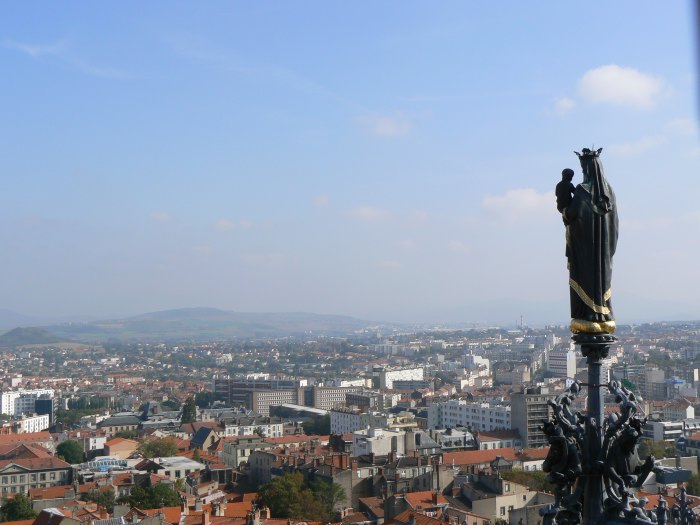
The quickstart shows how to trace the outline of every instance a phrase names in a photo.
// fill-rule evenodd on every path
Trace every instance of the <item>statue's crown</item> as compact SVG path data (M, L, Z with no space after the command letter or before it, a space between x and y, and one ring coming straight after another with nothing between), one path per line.
M602 151L603 149L604 148L600 148L596 150L589 149L587 148L583 148L581 152L581 153L575 151L574 153L579 157L598 157Z

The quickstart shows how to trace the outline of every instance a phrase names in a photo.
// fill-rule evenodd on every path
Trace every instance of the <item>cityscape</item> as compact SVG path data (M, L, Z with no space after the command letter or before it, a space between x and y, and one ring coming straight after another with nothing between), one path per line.
M16 525L697 525L700 515L700 281L697 276L700 161L700 1L481 2L205 2L4 3L0 8L0 115L0 174L0 242L4 246L0 279L0 522Z
M176 523L241 523L296 519L354 524L421 521L430 523L538 523L541 509L554 502L553 490L542 470L550 445L541 425L552 417L552 400L575 382L586 384L586 361L571 340L567 327L530 328L525 325L513 328L433 329L402 331L393 327L367 326L347 334L260 338L226 342L110 342L90 344L67 341L31 343L31 337L48 337L49 331L10 330L0 337L3 374L0 489L5 497L23 495L33 515L49 514L80 522L114 519ZM672 498L684 484L691 491L700 487L697 458L700 453L700 396L700 322L620 325L617 342L604 362L604 381L618 380L640 396L646 420L640 448L656 457L655 467L636 495L656 505L660 497ZM310 492L317 504L298 507L275 496L280 489ZM586 413L585 387L574 409ZM614 396L606 396L607 411L616 409Z

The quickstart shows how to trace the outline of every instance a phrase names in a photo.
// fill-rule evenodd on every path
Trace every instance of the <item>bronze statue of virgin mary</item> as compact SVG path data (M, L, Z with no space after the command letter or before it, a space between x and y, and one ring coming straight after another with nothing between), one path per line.
M583 149L581 153L577 152L583 172L583 180L575 189L570 202L562 212L567 228L567 252L569 275L571 310L571 329L573 333L614 333L615 325L611 302L612 291L611 286L612 260L615 253L618 235L618 219L615 195L605 176L600 159L602 148L597 150Z

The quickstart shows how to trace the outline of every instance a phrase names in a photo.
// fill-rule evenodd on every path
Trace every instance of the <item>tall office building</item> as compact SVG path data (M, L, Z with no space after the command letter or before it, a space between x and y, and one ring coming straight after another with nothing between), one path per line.
M540 428L545 420L551 419L552 411L547 402L556 396L549 393L548 387L537 387L524 387L522 391L513 393L511 397L511 428L519 431L525 448L536 448L548 446L549 444L544 433Z

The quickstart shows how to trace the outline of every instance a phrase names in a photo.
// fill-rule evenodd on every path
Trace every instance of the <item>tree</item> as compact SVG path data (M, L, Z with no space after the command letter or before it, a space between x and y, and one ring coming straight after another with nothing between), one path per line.
M316 499L322 503L326 515L321 521L328 522L338 521L336 518L337 511L341 510L342 504L346 502L347 498L345 490L342 486L337 483L324 481L319 479L311 483L311 489Z
M175 456L179 450L176 442L174 438L167 437L167 438L158 439L146 441L141 444L138 449L141 454L146 458Z
M199 449L195 447L192 458L195 461L201 462L201 454Z
M110 513L114 512L113 511L116 499L114 490L111 487L106 490L92 490L88 492L87 496L87 500L94 502L103 507Z
M161 408L165 410L175 411L180 409L181 407L180 403L175 399L169 399L160 403Z
M119 503L127 503L131 506L141 509L151 509L178 506L181 502L179 494L168 484L160 483L156 485L143 487L137 485L132 488L129 496L119 498Z
M510 471L504 471L499 473L503 479L527 486L532 490L544 492L554 493L555 488L547 479L547 474L542 471L525 471L517 469Z
M194 399L195 398L189 397L185 402L182 408L182 412L181 423L191 423L196 421L196 407Z
M0 508L0 521L4 522L9 521L27 520L35 518L36 514L32 507L31 501L27 496L22 493L18 493L12 500L4 500L2 505Z
M130 439L133 440L138 438L139 434L138 430L134 429L135 430L125 430L117 432L114 436L114 437L118 437L126 439Z
M57 446L56 451L57 455L69 463L76 464L83 462L84 456L84 451L82 446L78 441L72 440L67 440L62 442Z
M694 473L686 484L686 489L688 494L693 496L700 495L700 475Z
M313 493L305 487L302 473L290 473L275 478L269 483L263 486L259 491L261 505L269 507L271 512L271 516L277 518L289 518L310 521L323 512L322 505L314 497Z
M657 441L646 439L639 440L638 453L639 457L644 460L647 457L651 455L658 459L669 457L675 457L676 454L675 445L664 441Z

